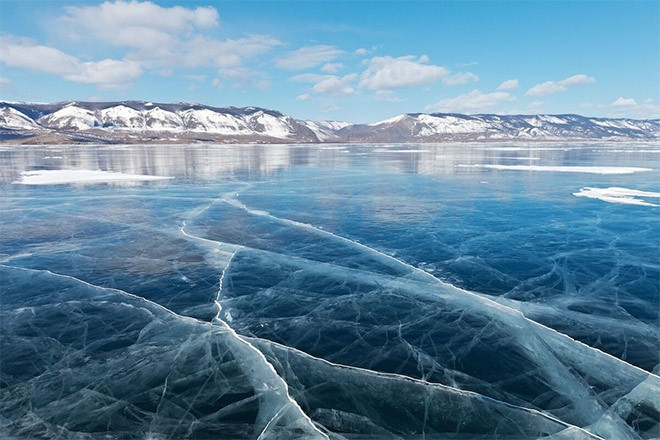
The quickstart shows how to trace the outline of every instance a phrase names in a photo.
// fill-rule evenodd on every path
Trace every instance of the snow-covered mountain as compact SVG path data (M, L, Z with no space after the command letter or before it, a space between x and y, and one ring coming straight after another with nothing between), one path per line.
M477 115L449 114L404 114L374 124L349 126L339 131L340 136L346 141L353 142L432 142L455 141L496 141L519 140L532 141L536 140L551 141L574 140L660 140L660 120L643 120L592 118L576 115L495 115L491 114Z
M2 141L16 143L99 142L150 142L289 143L344 142L422 142L535 140L544 141L579 140L660 140L660 120L643 120L592 118L576 115L517 115L405 114L372 124L351 124L343 122L298 120L276 111L253 107L239 108L218 108L196 104L158 104L135 101L120 102L71 102L52 104L40 104L0 102L0 137Z
M275 111L251 107L243 108L217 108L194 104L158 104L131 101L106 103L72 102L54 104L42 104L0 103L0 133L2 139L14 142L21 137L26 139L34 138L38 133L40 141L48 142L49 136L53 141L96 142L144 142L148 141L181 142L208 141L237 143L242 142L319 142L318 136L304 123Z

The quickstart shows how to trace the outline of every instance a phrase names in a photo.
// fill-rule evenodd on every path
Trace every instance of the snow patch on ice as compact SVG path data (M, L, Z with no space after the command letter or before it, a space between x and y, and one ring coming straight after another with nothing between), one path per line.
M656 192L642 191L619 187L598 188L590 187L585 187L580 189L580 191L572 194L578 197L583 197L596 199L611 203L626 204L657 207L660 205L646 201L641 197L648 198L660 198L660 192Z
M535 171L556 172L586 173L593 174L630 174L638 172L643 172L654 171L650 168L632 167L592 166L554 166L532 165L510 165L488 164L477 164L471 165L463 164L459 164L458 167L471 168L481 168L501 170Z
M35 171L25 171L21 173L21 179L13 182L14 184L33 185L49 185L79 183L99 183L125 181L149 181L171 179L174 177L147 175L142 175L128 174L96 170L39 170Z

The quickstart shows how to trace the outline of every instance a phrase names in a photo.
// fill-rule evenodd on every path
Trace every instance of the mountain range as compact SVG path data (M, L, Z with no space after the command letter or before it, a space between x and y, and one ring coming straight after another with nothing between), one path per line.
M233 107L220 108L191 103L156 103L137 101L109 102L68 102L49 104L0 102L0 142L8 144L109 143L186 143L205 142L230 143L401 143L488 141L580 141L584 140L625 141L660 141L660 119L641 120L617 118L592 118L573 114L551 115L503 115L487 114L469 115L449 113L418 113L402 114L392 118L371 124L352 124L344 122L299 120L277 111L254 107L237 108Z

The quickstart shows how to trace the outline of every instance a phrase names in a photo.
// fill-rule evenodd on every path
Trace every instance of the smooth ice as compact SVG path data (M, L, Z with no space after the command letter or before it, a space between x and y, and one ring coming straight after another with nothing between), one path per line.
M455 145L427 146L342 145L332 149L313 146L185 146L170 148L135 146L8 148L1 151L0 319L0 434L7 438L80 439L248 439L326 438L331 439L522 439L643 439L660 437L660 374L658 311L660 307L660 225L657 208L648 204L660 193L656 145ZM18 184L24 176L74 175L100 169L106 174L174 178L133 180L130 185L54 180L35 186ZM523 158L541 167L542 173L511 172Z

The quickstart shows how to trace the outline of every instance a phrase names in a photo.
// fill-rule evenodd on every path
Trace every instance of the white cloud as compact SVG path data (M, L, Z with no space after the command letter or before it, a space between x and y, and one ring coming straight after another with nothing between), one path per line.
M302 74L294 76L290 78L292 81L313 83L312 91L319 94L342 95L348 95L353 94L357 91L350 84L356 80L357 80L358 75L354 73L340 77L332 75Z
M113 2L108 1L96 6L73 6L65 8L66 14L62 19L64 23L83 30L99 39L116 45L141 48L158 46L164 44L172 43L178 33L189 33L197 29L207 29L219 26L219 17L216 9L212 7L198 7L193 9L177 6L168 8L162 7L151 2L127 1L120 0Z
M342 109L338 106L331 102L324 102L322 106L322 110L325 112L334 112Z
M617 107L625 107L636 106L639 104L632 98L626 98L620 97L610 104L610 106Z
M107 89L123 88L136 79L141 75L142 71L141 67L136 63L129 61L121 61L109 59L96 62L89 62L81 63L75 73L64 75L65 79L76 82L88 84L95 84Z
M50 47L32 44L26 41L17 41L15 44L13 38L3 38L2 44L0 44L0 61L11 67L17 67L35 71L39 71L54 75L62 76L75 73L80 63L76 58L72 56Z
M207 33L220 27L218 11L212 6L191 8L179 6L163 7L152 2L128 1L119 0L114 2L108 1L96 6L74 6L65 8L65 15L60 18L60 23L73 30L70 37L85 40L92 38L110 45L129 49L124 59L139 63L143 68L181 68L212 67L229 69L242 67L245 61L264 53L281 44L279 40L263 35L246 35L242 38L221 40L210 38Z
M660 105L654 104L652 99L648 98L643 101L643 103L637 103L633 98L623 98L621 97L608 105L600 105L596 106L599 108L607 109L606 114L612 117L645 119L655 119L660 118Z
M327 63L322 66L321 70L326 73L332 74L337 73L337 72L345 67L342 63Z
M302 101L307 101L312 96L308 93L303 93L305 94L298 95L296 98L297 100Z
M577 74L559 81L547 81L543 83L537 84L530 88L526 93L527 96L535 96L546 95L564 91L570 86L580 85L592 83L596 81L595 78L582 74Z
M588 76L584 74L577 74L560 81L560 84L567 87L568 86L587 84L595 82L595 78Z
M511 79L503 82L497 87L497 90L513 90L519 87L519 80L517 79Z
M0 77L0 84L10 84L12 81L8 78L4 77Z
M460 73L453 74L449 76L442 78L442 82L446 85L458 85L465 84L471 81L478 82L479 80L478 76L470 72L458 72Z
M539 100L535 100L537 101L534 101L528 105L528 108L535 110L536 110L543 106L544 102Z
M152 74L163 77L170 77L174 74L173 69L159 69L151 72Z
M275 65L279 68L289 70L301 70L314 67L333 60L345 52L338 49L333 46L321 45L303 47L297 50L289 52L282 58L276 60Z
M399 97L391 90L378 90L375 94L376 96L376 100L381 102L385 102L396 103L404 101L405 100Z
M206 79L206 75L184 75L185 78L199 82L204 82Z
M226 79L232 80L234 88L255 87L261 89L265 89L270 86L270 82L262 73L254 71L246 67L232 67L230 68L222 68L218 69L218 75Z
M353 52L358 55L365 55L369 53L369 51L367 49L363 48L359 48Z
M127 60L120 60L106 59L94 62L82 62L75 57L51 47L34 44L24 40L16 40L7 36L0 47L0 61L6 65L45 73L61 77L70 81L86 84L94 84L105 89L113 89L125 87L137 79L142 73L142 68L138 63Z
M338 95L347 95L355 93L355 89L349 85L349 84L357 79L357 74L350 74L340 78L333 76L325 79L315 84L313 87L314 92L319 93L324 93Z
M217 78L216 78L212 80L211 84L215 87L221 89L223 88L223 85L221 81Z
M239 39L229 39L222 41L211 39L198 35L193 38L186 40L180 40L171 46L163 46L153 50L145 50L129 54L130 58L135 59L147 64L163 65L192 68L204 66L213 66L221 68L239 67L246 61L258 55L265 53L275 47L282 44L279 40L260 35L248 35Z
M440 66L424 64L428 61L428 57L424 56L417 59L413 56L407 56L395 58L388 56L382 57L374 57L370 59L368 68L361 74L360 87L372 90L388 90L418 86L428 84L438 80L448 75L449 71L445 68Z
M469 113L482 112L505 102L516 100L513 96L506 92L494 92L485 94L476 89L468 93L462 94L453 98L447 98L439 101L434 104L425 107L425 111L440 112L448 112Z

